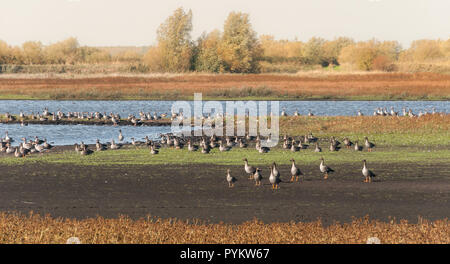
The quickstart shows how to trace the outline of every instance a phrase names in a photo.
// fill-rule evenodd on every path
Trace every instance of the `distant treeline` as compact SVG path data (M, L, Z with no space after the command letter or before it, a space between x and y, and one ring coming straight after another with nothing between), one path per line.
M67 65L90 64L108 64L115 63L128 65L125 70L139 72L187 72L242 73L277 72L293 72L312 69L379 71L425 71L450 72L450 40L415 40L408 49L403 49L397 41L379 41L375 39L357 42L350 38L342 37L331 40L315 37L306 42L295 40L275 40L273 36L265 35L258 37L252 28L248 14L237 12L230 13L224 24L223 31L215 30L209 33L204 33L196 40L191 39L192 23L192 12L179 8L157 29L157 45L149 47L96 47L80 46L76 38L71 38L44 47L41 42L33 41L26 42L21 46L11 46L0 39L0 69L24 69L10 65Z

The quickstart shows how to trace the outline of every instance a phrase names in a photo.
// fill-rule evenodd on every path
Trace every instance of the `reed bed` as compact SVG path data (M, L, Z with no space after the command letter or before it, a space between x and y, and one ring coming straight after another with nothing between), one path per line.
M448 99L450 95L450 76L427 73L408 74L402 73L379 73L375 74L317 75L310 76L290 74L260 74L256 75L208 74L166 75L130 76L82 77L66 78L53 77L21 78L0 78L0 93L3 98L19 98L26 97L40 99L125 99L133 98L166 99L192 98L195 92L202 92L204 97L217 98L237 98L248 97L258 99L268 98L289 99L328 99L332 98L345 99L369 99L373 97L380 99Z
M406 220L383 222L369 219L368 217L356 219L349 223L335 223L326 227L319 221L304 223L300 222L278 223L265 224L257 219L237 225L221 223L217 224L209 224L194 220L190 221L183 221L175 219L157 219L149 217L145 219L133 220L125 216L121 216L115 219L107 219L100 217L82 220L45 217L31 213L27 216L16 214L0 213L0 243L41 243L45 244L64 243L71 237L78 237L82 243L89 244L109 243L116 244L139 244L143 243L154 244L179 244L192 243L196 244L211 243L235 243L254 244L258 243L277 244L326 243L367 243L368 237L378 237L383 244L400 243L450 243L450 227L448 219L430 221L419 218L418 223L410 223Z

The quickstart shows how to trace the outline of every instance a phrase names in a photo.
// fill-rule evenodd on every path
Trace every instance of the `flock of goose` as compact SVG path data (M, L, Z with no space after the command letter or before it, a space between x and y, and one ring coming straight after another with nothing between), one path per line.
M22 142L20 142L18 147L12 147L11 143L15 141L8 134L6 130L4 138L0 138L0 153L4 152L7 154L13 154L17 157L24 157L29 154L36 153L42 153L54 147L48 143L47 139L41 140L37 136L32 140L27 141L26 137L21 138Z
M247 148L250 142L254 142L256 150L261 153L267 153L271 149L267 147L261 147L261 138L259 135L255 137L249 136L248 134L244 137L232 137L228 136L222 137L218 137L214 135L210 137L180 137L169 134L165 134L161 136L161 144L178 149L182 149L186 144L188 151L197 151L200 147L202 153L206 154L210 153L211 149L217 148L220 152L229 151L234 147ZM295 152L308 148L309 143L315 142L315 152L320 152L322 151L318 144L318 138L309 133L298 140L298 145L296 139L284 135L283 148ZM249 179L255 180L255 185L260 187L262 178L261 169L249 165L248 160L244 157L244 170L249 175ZM364 147L370 152L375 147L375 143L370 142L366 136L364 145L359 145L357 140L355 144L346 137L343 141L343 145L349 148L354 145L355 151L362 151ZM270 167L270 172L269 181L272 185L272 189L278 189L281 181L280 176L280 172L275 161ZM295 163L295 159L291 159L292 164L291 171L291 181L298 181L300 175L304 175ZM364 159L362 173L364 177L364 182L371 182L375 174L367 168L367 163ZM334 173L333 169L326 165L322 157L319 167L320 172L324 175L324 180L328 179L329 173ZM335 137L331 137L330 142L330 151L338 151L340 143ZM231 176L231 172L228 168L226 177L229 187L233 187L236 181L235 177ZM152 151L155 147L155 143L148 143ZM272 140L270 135L263 140ZM157 148L161 147L158 143ZM196 140L199 144L195 144Z
M255 181L255 186L260 186L263 178L261 172L262 171L260 168L249 165L247 158L244 158L244 171L249 175L249 179ZM280 172L275 161L269 167L270 175L268 179L273 189L279 189L279 185L282 181ZM292 164L290 171L291 177L289 182L299 181L299 177L304 174L296 164L293 158L290 160ZM362 174L364 177L364 182L370 183L372 180L372 178L376 176L374 172L368 169L366 160L363 160ZM328 174L334 172L334 170L325 164L323 157L320 160L319 170L324 176L324 180L328 179ZM235 177L231 176L231 170L227 169L226 179L230 188L234 187L234 183L238 180Z

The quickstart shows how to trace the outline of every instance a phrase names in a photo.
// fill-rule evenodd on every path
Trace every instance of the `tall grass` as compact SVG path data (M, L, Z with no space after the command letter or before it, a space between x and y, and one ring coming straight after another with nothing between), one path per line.
M336 223L326 227L322 225L320 220L306 223L298 222L265 224L261 221L255 220L236 225L230 224L208 224L193 220L189 222L175 219L157 219L149 217L145 219L133 220L125 216L121 216L116 219L107 219L100 217L82 220L55 218L48 216L42 217L32 213L27 216L15 214L0 213L0 243L41 243L45 244L56 243L65 243L69 237L78 237L82 243L90 244L105 243L119 244L126 243L171 244L202 243L243 243L247 244L264 243L272 244L313 243L367 243L368 237L378 237L383 244L398 243L439 243L448 244L450 240L450 227L448 219L429 221L420 218L417 224L410 223L404 220L385 222L370 220L368 218L356 219L349 223L342 224Z

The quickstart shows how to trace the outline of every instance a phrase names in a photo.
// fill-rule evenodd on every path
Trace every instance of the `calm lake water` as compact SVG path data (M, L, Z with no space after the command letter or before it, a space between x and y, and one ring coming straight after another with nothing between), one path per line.
M157 127L146 126L142 127L124 126L117 127L109 126L63 125L31 125L22 127L18 124L0 124L0 137L4 138L4 134L7 130L10 136L17 141L12 145L17 145L21 138L33 139L37 136L42 139L47 138L53 145L71 145L83 141L89 144L95 143L97 137L102 142L110 142L112 138L116 141L121 128L126 141L131 141L131 137L141 141L146 135L151 139L159 139L159 134L170 132L171 126ZM18 115L22 110L27 114L41 112L46 107L52 112L60 111L67 112L94 112L119 113L123 118L131 114L138 115L139 111L163 113L170 113L173 101L83 101L5 100L0 100L0 114L7 112ZM416 114L420 111L427 111L431 112L433 107L439 112L450 112L450 102L446 101L279 101L279 107L280 113L284 108L290 116L297 110L303 115L307 114L309 110L316 115L323 116L355 116L359 108L364 115L372 115L376 107L386 107L389 112L391 107L400 112L403 107L412 109ZM193 110L193 101L188 102ZM226 102L221 102L225 110Z
M21 141L21 137L26 137L27 140L34 139L36 135L41 139L47 138L48 142L53 145L72 145L82 141L87 144L94 144L97 138L103 143L110 142L113 138L117 144L118 142L119 129L121 129L124 137L124 142L131 142L131 137L134 137L136 141L143 141L144 136L148 136L152 140L160 140L159 135L162 133L166 133L170 132L171 128L170 126L144 126L140 127L128 126L100 126L78 125L30 125L21 127L19 124L0 124L0 137L4 138L6 130L8 132L9 136L16 141L11 144L16 147Z
M175 101L65 101L43 100L0 100L0 114L7 112L17 114L23 111L27 114L41 112L46 106L50 112L55 112L59 110L63 112L94 112L119 113L123 118L131 114L137 115L141 111L145 112L170 113L172 105ZM310 109L314 115L327 116L354 116L359 109L364 115L372 115L376 107L386 107L390 112L390 107L394 107L395 111L401 112L403 107L412 109L416 114L420 111L430 111L434 106L438 112L450 112L450 101L279 101L279 109L280 113L285 108L287 113L291 115L297 110L300 114L306 115ZM190 104L193 108L193 101L186 101ZM225 110L226 102L223 101L222 104Z

